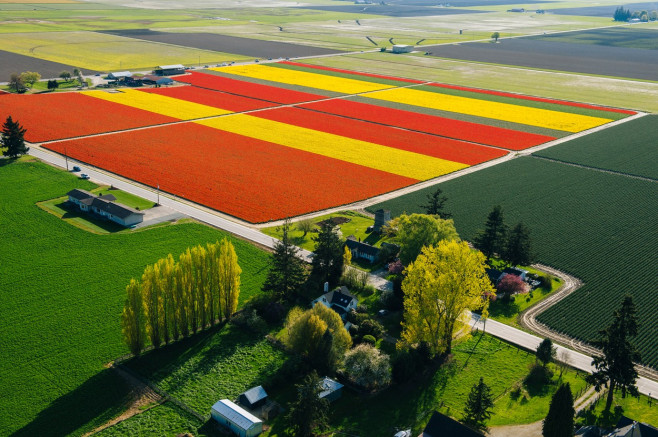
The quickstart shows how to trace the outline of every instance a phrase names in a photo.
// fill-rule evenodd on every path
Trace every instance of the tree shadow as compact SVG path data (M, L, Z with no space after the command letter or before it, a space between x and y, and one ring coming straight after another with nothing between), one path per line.
M502 300L498 300L491 303L489 307L489 313L490 317L504 317L508 318L514 316L520 312L520 308L518 304L514 301L504 302Z
M123 378L111 369L104 369L73 390L55 400L45 409L40 412L31 422L11 435L16 437L49 436L56 436L67 435L80 430L90 430L106 422L124 411L132 400L130 388Z

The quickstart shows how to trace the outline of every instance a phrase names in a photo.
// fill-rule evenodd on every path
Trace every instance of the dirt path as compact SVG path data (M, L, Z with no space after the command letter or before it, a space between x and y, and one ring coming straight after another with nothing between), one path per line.
M158 405L163 401L162 397L155 392L147 385L124 370L119 366L110 366L117 372L131 387L131 392L133 400L129 408L120 415L103 424L92 431L83 435L83 437L87 437L112 426Z

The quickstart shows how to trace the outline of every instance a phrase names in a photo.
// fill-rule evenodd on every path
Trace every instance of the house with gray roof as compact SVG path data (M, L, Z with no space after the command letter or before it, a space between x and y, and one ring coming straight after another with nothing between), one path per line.
M379 256L380 250L379 248L363 242L357 241L354 236L349 236L346 240L346 246L350 251L352 253L352 257L356 259L365 259L372 263L376 262Z
M85 190L79 189L74 189L67 193L69 202L77 207L82 211L92 214L100 218L112 221L126 227L132 226L143 221L144 213L116 202L115 196L108 194L98 196Z

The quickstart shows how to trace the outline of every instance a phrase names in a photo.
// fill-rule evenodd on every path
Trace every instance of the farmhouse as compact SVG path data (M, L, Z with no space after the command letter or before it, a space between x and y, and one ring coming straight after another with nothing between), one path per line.
M211 417L220 424L234 433L241 437L251 437L259 435L263 429L263 422L259 419L239 406L227 399L223 399L215 403L211 408Z
M143 221L144 213L118 203L113 202L116 200L115 196L109 194L98 196L85 190L79 189L74 189L67 193L69 202L77 207L81 210L101 217L105 219L110 220L126 227L134 225Z
M165 65L156 67L153 71L153 74L159 76L167 76L185 74L185 67L181 64L176 64L174 65Z
M319 393L319 397L325 399L330 402L332 402L338 399L342 396L342 391L343 385L336 381L328 377L324 377L324 378L320 383L322 391Z
M351 310L356 308L358 304L358 299L354 296L350 294L348 289L344 285L319 297L312 302L312 306L315 306L318 302L337 312L341 317L344 320L347 313Z
M268 400L268 396L266 392L262 386L258 386L250 389L243 393L239 397L239 403L246 407L250 409L254 409L259 407L265 404Z
M346 240L346 246L351 252L353 258L360 259L365 259L372 263L376 261L379 255L380 249L369 244L362 242L356 240L354 236L349 236Z

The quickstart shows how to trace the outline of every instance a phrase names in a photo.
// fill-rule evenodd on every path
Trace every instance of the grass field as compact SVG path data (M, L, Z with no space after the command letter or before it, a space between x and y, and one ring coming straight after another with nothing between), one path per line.
M581 165L650 178L658 180L658 149L654 140L658 134L658 115L650 115L627 122L613 128L591 134L535 153L534 155Z
M174 436L189 433L199 437L208 435L199 429L203 425L197 418L186 412L170 402L166 402L163 404L152 408L140 414L120 423L93 435L100 437L131 436L161 435Z
M30 32L18 34L0 34L0 43L4 50L51 61L63 63L97 71L106 71L132 69L151 69L158 65L219 63L229 61L247 60L243 56L151 42L92 32Z
M658 50L658 28L655 27L651 28L631 26L624 26L622 27L610 28L543 36L538 38L552 41L567 42L582 44L603 45L608 46L632 48Z
M441 60L422 56L406 56L379 52L304 60L306 63L411 78L441 82L445 83L574 101L652 112L658 112L658 84L588 76L536 71L470 62Z
M0 226L3 230L2 263L0 270L0 296L3 302L0 312L0 330L4 333L0 339L0 435L54 435L77 434L90 429L119 413L127 399L127 387L113 371L103 365L128 351L121 341L119 318L125 296L125 286L131 277L139 277L145 266L170 253L177 255L189 246L219 240L227 234L199 224L176 225L127 234L96 235L71 226L35 206L37 202L58 197L74 188L93 189L94 185L69 174L35 162L10 162L3 159L0 163ZM259 290L267 269L267 254L240 240L233 239L243 272L241 303Z
M494 205L500 204L510 225L522 220L531 230L538 261L561 269L582 279L586 285L542 314L539 319L550 326L585 340L590 340L608 323L625 293L633 293L641 326L636 343L642 353L644 363L658 367L658 341L652 331L658 321L656 317L658 307L653 297L653 277L657 260L655 249L658 245L658 227L656 187L655 183L534 158L526 156L439 185L449 199L445 208L453 213L457 230L463 238L472 239L477 229L483 228L486 217ZM432 187L373 206L368 210L391 209L394 216L404 211L416 213Z

